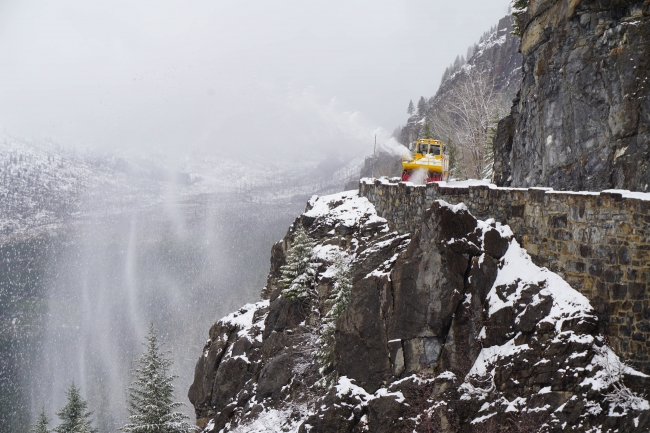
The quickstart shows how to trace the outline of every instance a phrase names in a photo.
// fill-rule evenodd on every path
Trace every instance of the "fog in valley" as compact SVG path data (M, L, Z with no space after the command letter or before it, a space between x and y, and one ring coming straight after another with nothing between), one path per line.
M282 238L311 195L340 191L357 177L365 156L373 153L373 143L400 151L390 132L406 120L408 102L434 93L447 66L507 12L508 0L465 0L454 2L322 2L122 1L104 2L11 0L0 2L0 204L0 337L0 432L26 431L42 407L51 418L65 403L64 389L74 380L87 400L100 433L114 431L126 421L126 386L149 324L153 322L173 360L177 399L187 405L181 410L194 417L186 395L211 324L222 316L257 298L266 281L271 247Z

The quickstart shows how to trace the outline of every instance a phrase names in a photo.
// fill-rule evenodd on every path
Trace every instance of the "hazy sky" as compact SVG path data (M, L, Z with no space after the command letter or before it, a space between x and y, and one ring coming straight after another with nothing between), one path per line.
M241 154L243 149L269 148L272 155L295 153L307 146L344 151L366 145L377 126L390 132L405 121L407 101L435 93L444 69L507 12L509 0L369 1L339 0L320 1L122 0L99 1L43 0L0 0L0 123L9 133L36 138L48 137L65 144L116 149L203 149Z

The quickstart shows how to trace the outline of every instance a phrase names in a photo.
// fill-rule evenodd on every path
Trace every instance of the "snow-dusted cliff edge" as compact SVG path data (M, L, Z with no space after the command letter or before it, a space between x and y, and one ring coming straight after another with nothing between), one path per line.
M394 233L368 200L354 191L311 199L306 210L294 223L284 239L273 247L269 277L260 302L246 306L216 323L210 330L209 338L196 366L195 379L189 393L199 424L207 431L391 432L398 431L583 431L643 431L648 428L650 406L640 392L647 385L648 377L626 365L614 352L599 331L598 318L588 300L555 273L535 265L513 237L511 229L492 220L478 221L463 204L451 205L439 199L428 209L414 233ZM336 323L332 370L322 372L335 380L332 387L323 386L316 355L328 298L335 288L332 276L335 257L344 254L351 260L352 286L350 302ZM311 260L319 266L311 297L303 300L285 300L278 285L280 271L299 225L317 242Z

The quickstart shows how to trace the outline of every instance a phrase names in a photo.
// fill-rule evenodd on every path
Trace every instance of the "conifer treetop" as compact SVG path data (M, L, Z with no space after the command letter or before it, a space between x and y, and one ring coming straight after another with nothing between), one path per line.
M56 414L61 420L61 424L54 428L54 433L97 433L97 429L92 426L91 412L87 410L88 406L87 402L80 396L80 391L73 381L66 392L68 400L66 405Z
M415 110L415 109L412 99L409 103L407 110L407 113L412 116Z
M281 276L279 282L283 297L290 300L303 300L309 298L314 279L317 272L318 264L312 261L313 250L315 246L315 241L310 238L303 227L299 225L295 232L294 241L287 254L286 265L281 267Z
M336 321L342 316L350 301L352 285L352 279L349 258L342 251L336 258L334 264L336 271L334 277L334 282L332 291L325 303L327 311L324 318L319 339L319 348L316 353L316 357L320 367L319 370L322 375L327 376L333 367L334 353L334 340ZM330 385L337 379L330 374L322 383L328 385Z
M50 421L45 412L44 407L43 407L39 415L35 424L30 428L29 433L50 433L50 431L47 427Z
M129 423L120 428L121 431L131 433L183 433L196 432L198 428L188 422L188 418L185 414L173 410L183 405L174 401L173 381L176 377L168 372L173 362L165 356L157 337L155 329L151 323L144 344L145 350L137 362L137 366L132 372L134 379L132 383L128 388L129 397L128 408L130 414Z

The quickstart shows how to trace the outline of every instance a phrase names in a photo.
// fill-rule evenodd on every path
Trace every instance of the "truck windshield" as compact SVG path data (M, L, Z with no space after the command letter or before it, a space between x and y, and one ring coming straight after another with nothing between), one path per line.
M440 146L436 144L433 144L421 143L418 145L418 149L417 153L426 154L430 154L436 156L440 155Z

